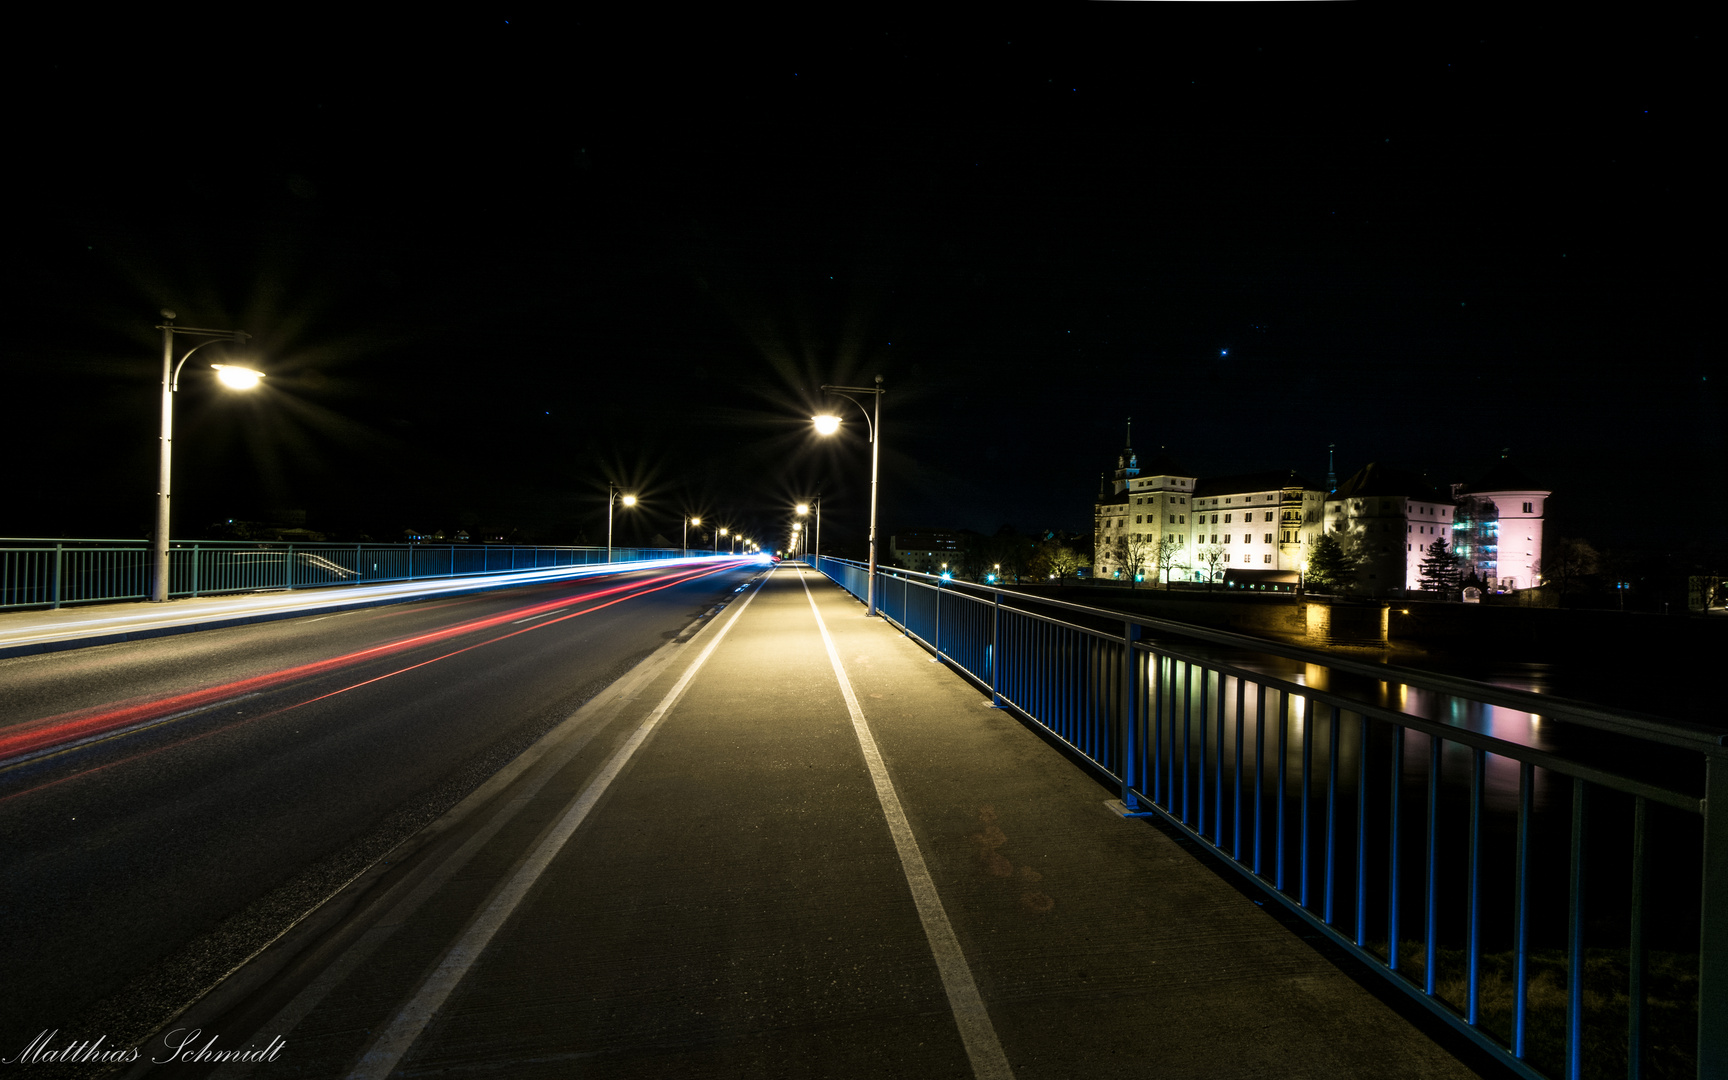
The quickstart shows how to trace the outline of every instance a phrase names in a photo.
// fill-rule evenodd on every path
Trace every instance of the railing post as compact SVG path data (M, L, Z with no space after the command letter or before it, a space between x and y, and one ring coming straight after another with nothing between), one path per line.
M61 605L63 562L63 545L55 544L55 558L52 582L52 608L58 610Z
M995 592L993 596L990 648L990 662L989 669L990 687L992 691L992 707L999 709L1003 707L999 686L998 674L1000 662L1001 643L1000 630L1001 593Z
M1125 620L1122 639L1123 648L1121 703L1119 722L1120 727L1118 740L1120 759L1121 800L1125 809L1131 812L1138 810L1137 799L1134 788L1136 778L1137 748L1136 739L1140 725L1140 695L1135 646L1141 635L1141 627L1135 622Z
M1728 1039L1721 1034L1728 1029L1728 757L1720 751L1706 754L1706 777L1704 806L1703 857L1699 971L1697 1077L1728 1076Z
M936 580L934 602L935 609L933 642L934 652L933 660L939 662L941 658L940 631L940 608L942 580L939 576Z
M288 591L292 591L294 587L294 546L291 542L287 548L285 567L285 571L286 587Z
M195 598L200 595L201 573L201 549L199 544L195 542L193 546L191 581L191 596Z

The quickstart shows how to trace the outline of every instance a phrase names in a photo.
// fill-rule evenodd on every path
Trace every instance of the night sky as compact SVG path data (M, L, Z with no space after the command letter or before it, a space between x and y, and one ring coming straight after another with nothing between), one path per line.
M197 356L177 395L176 537L196 537L218 519L296 522L338 538L398 539L407 528L604 544L607 480L641 493L641 514L619 517L620 542L676 535L685 512L777 537L791 501L823 491L825 541L860 539L868 510L868 448L854 407L838 442L811 434L819 384L885 382L881 527L1088 529L1100 471L1114 466L1128 416L1142 456L1164 449L1200 477L1287 468L1321 482L1335 442L1340 479L1371 459L1424 470L1439 484L1479 475L1503 453L1552 490L1555 528L1609 547L1720 552L1728 530L1721 352L1704 335L1721 302L1714 189L1718 50L1692 25L1489 28L1434 8L1430 26L1366 5L1091 4L1004 15L984 9L962 27L867 7L773 20L745 9L699 24L675 7L614 21L479 9L392 23L281 20L104 28L101 48L82 24L14 28L6 274L14 300L4 353L10 485L0 535L142 537L152 528L161 320L250 331L268 384L247 398L216 390Z

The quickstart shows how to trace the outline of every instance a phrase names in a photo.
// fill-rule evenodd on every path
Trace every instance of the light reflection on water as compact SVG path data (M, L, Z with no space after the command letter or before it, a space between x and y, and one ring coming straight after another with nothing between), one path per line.
M1201 658L1354 701L1578 761L1618 774L1687 787L1684 768L1677 768L1678 753L1645 742L1560 721L1549 715L1486 703L1393 680L1381 680L1275 656L1201 647L1185 642L1176 647ZM1484 759L1484 800L1492 813L1516 811L1521 764L1514 758L1489 752ZM1494 686L1536 693L1552 693L1553 681L1547 665L1519 665L1496 670L1484 681ZM1338 754L1340 784L1353 791L1360 746L1359 717L1343 711ZM1307 698L1292 693L1289 711L1292 738L1285 765L1295 776L1311 724ZM1315 703L1310 761L1317 776L1326 777L1329 761L1331 706ZM1471 748L1456 742L1441 740L1441 773L1446 784L1467 783L1472 763ZM1539 767L1533 774L1532 800L1536 810L1545 810L1569 798L1569 782ZM1429 767L1430 738L1418 732L1406 733L1403 774L1407 781L1424 782ZM1225 677L1225 760L1234 760L1236 678ZM1390 738L1391 724L1370 723L1371 754L1383 759ZM1267 752L1275 754L1276 690L1267 690ZM1197 723L1196 738L1216 745L1215 704ZM1256 714L1257 687L1251 678L1243 699L1246 732L1251 733ZM1252 762L1252 735L1248 734L1247 757ZM1214 677L1211 693L1219 691Z

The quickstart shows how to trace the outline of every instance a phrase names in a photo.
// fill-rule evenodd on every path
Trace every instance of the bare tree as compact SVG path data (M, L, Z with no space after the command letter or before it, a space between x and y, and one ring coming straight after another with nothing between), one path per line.
M1169 590L1172 572L1182 565L1181 558L1184 550L1179 537L1167 534L1160 538L1153 558L1163 577L1167 592Z
M1148 534L1133 533L1120 535L1113 542L1113 556L1121 565L1131 587L1135 587L1138 580L1144 570L1155 558L1157 547Z
M1222 546L1214 544L1198 548L1195 552L1195 561L1207 570L1207 589L1211 590L1212 584L1219 574L1219 568L1223 565L1226 552Z

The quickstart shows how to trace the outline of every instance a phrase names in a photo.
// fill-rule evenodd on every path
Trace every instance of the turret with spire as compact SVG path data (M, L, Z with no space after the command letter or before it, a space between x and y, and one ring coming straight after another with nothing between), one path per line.
M1130 479L1139 475L1140 470L1135 452L1132 447L1131 433L1132 421L1130 416L1127 422L1127 430L1124 448L1118 459L1118 465L1115 477L1115 489L1118 493L1127 489Z

